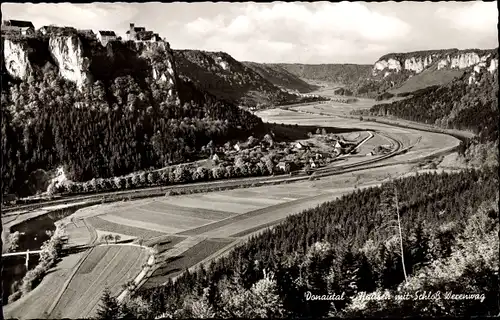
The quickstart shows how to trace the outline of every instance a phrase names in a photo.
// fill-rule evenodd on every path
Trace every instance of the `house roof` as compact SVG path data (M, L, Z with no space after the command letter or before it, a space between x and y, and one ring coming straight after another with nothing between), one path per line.
M145 27L134 27L133 30L135 32L143 32L145 31ZM130 34L130 30L129 29L126 33L126 34Z
M137 38L140 40L150 40L153 36L153 31L142 31L137 33Z
M69 31L76 31L76 28L67 26L62 26L50 25L48 26L44 26L39 29L40 30L44 29L49 32Z
M5 20L4 23L4 25L14 27L29 27L34 28L34 25L30 21L12 20Z
M116 36L115 32L113 31L100 31L102 30L98 31L98 33L102 36Z

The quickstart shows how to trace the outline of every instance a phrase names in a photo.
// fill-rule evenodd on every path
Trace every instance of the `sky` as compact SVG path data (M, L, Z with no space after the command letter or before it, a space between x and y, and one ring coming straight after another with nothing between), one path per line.
M31 20L36 28L51 24L75 27L79 29L112 30L123 37L131 22L158 33L168 41L173 49L195 49L227 52L237 60L273 63L343 63L372 64L381 56L388 53L438 49L457 48L461 49L472 48L489 49L498 47L498 11L496 2L473 1L469 2L344 2L334 3L324 2L214 3L210 2L194 3L175 2L171 3L122 3L118 2L81 4L61 3L57 4L3 3L1 7L3 19Z

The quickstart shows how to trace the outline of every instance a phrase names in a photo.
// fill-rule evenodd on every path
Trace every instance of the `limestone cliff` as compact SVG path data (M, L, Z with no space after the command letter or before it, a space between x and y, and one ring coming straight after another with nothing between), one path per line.
M404 53L391 53L383 56L375 62L372 68L371 75L368 79L358 82L353 90L358 94L363 94L374 96L380 95L386 92L393 94L402 94L426 88L427 87L444 85L461 76L465 73L470 73L475 68L477 73L482 68L488 68L492 70L496 70L496 60L491 60L497 52L496 49L485 50L473 49L462 50L454 49L423 51ZM473 74L469 83L475 82Z
M27 80L30 75L41 76L47 67L55 68L62 78L75 84L78 89L91 84L98 80L110 84L115 78L129 75L140 82L148 78L152 79L167 88L169 98L178 102L176 65L172 51L167 41L150 42L116 41L110 42L104 47L95 39L76 33L70 33L62 35L44 36L40 35L32 37L18 38L3 38L1 55L5 68L6 76L20 80Z
M498 52L496 52L486 58L481 60L479 63L475 64L473 68L469 71L468 84L470 85L474 84L478 84L478 75L482 72L486 72L492 73L497 72L498 64Z
M386 77L392 73L409 72L409 74L418 74L429 68L434 67L438 70L445 69L464 69L475 65L481 62L485 62L491 54L493 50L478 50L474 49L468 50L449 49L449 50L422 51L406 53L393 53L383 56L375 63L372 72L373 77L381 76Z
M156 42L134 42L136 52L138 53L139 57L146 59L151 63L151 77L158 83L162 83L167 85L169 92L169 96L174 100L178 100L177 84L178 80L173 52L170 47L169 43L164 41L160 41Z
M21 42L17 42L10 40L3 40L3 58L5 65L6 70L11 77L18 79L25 80L29 75L32 71L32 66L28 58L29 46L28 48L27 43Z
M91 82L92 77L89 70L90 64L90 59L84 56L83 44L78 36L58 36L49 38L49 50L57 65L61 76L67 80L75 83L80 88L84 85Z

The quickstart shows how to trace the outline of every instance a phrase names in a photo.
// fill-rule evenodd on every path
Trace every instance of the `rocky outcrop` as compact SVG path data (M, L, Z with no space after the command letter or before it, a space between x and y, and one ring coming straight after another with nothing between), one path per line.
M373 66L372 74L374 77L381 76L385 76L387 72L401 72L405 71L411 74L418 74L429 68L434 67L438 70L443 69L464 69L475 65L481 62L485 62L491 54L491 50L467 50L449 49L451 50L425 51L406 53L395 53L386 55L380 58Z
M478 84L478 75L483 71L481 70L486 70L487 72L492 73L496 72L496 71L498 67L498 58L491 57L491 59L489 56L484 59L475 65L474 66L470 72L470 74L468 80L468 84L470 85L474 84Z
M6 70L11 77L18 79L25 80L31 73L33 69L28 57L29 48L26 42L17 42L6 38L3 42L3 57L5 65Z
M77 87L81 88L84 85L91 82L91 74L89 70L90 64L89 58L84 56L84 52L82 42L78 36L74 35L75 36L61 36L51 37L49 40L49 50L55 61L58 66L61 76L67 80L76 83Z
M491 59L490 64L488 68L488 71L491 73L496 72L496 71L498 68L498 58L493 58L495 59Z
M173 52L170 47L169 43L165 41L159 41L155 42L135 42L135 49L140 57L143 58L148 59L151 66L151 73L152 79L159 83L166 85L168 87L169 97L174 101L178 101L178 97L177 86L178 80Z
M402 67L401 62L395 59L391 58L390 58L386 60L380 60L375 63L373 69L373 74L375 75L379 72L377 71L388 70L394 70L397 72L401 71Z
M26 80L32 73L36 77L41 76L48 65L52 67L66 80L75 84L78 89L99 80L105 83L109 83L117 77L129 75L138 80L150 77L165 89L172 101L178 101L176 65L172 51L168 42L164 41L150 42L123 42L117 41L108 43L106 47L102 47L97 40L84 37L78 34L69 33L65 34L41 36L18 39L3 39L1 56L7 75L15 79Z

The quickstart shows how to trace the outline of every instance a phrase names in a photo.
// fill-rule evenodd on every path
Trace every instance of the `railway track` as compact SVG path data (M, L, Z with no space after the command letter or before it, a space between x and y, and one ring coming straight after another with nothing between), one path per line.
M322 168L311 170L313 174L309 175L300 170L295 171L295 175L284 175L233 179L168 186L160 186L141 189L99 193L90 195L65 197L61 199L47 201L34 204L22 205L9 208L5 208L3 216L9 216L9 212L22 210L31 211L44 207L60 205L67 205L86 200L90 202L97 202L105 200L107 196L109 201L116 200L109 198L119 198L117 200L123 199L127 197L136 198L141 198L159 196L171 191L181 190L190 191L198 189L223 187L228 188L240 186L249 186L254 184L265 185L275 183L295 182L308 179L311 177L321 177L348 172L354 168L361 167L387 159L407 150L402 148L402 143L395 139L379 132L378 133L391 141L395 146L393 151L385 155L347 165L336 166L329 168ZM19 213L14 214L19 216Z

